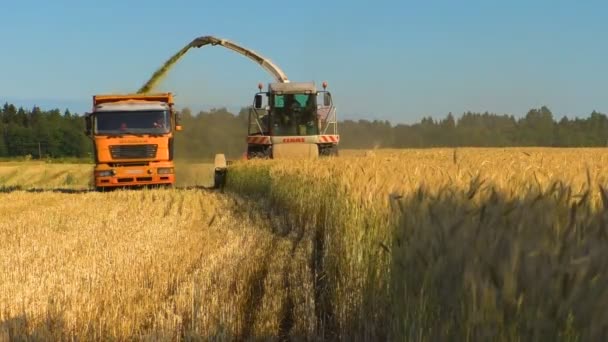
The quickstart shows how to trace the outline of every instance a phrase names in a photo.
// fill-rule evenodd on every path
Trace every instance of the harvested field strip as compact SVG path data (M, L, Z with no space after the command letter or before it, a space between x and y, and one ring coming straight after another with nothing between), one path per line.
M309 314L299 306L300 311L292 313L293 303L307 303L311 286L307 269L309 252L305 244L299 245L294 237L267 219L263 212L242 210L247 204L221 195L199 190L144 190L107 193L60 194L51 192L33 193L18 191L2 194L0 230L0 339L66 340L201 339L232 340L242 338L262 339L281 335L310 336ZM297 286L285 287L286 279Z
M65 188L79 188L88 187L90 182L93 165L77 164L47 164L43 162L24 162L22 163L0 163L0 186L8 187L13 186L27 187L52 188L62 187Z
M92 188L92 174L94 165L88 164L55 164L33 161L26 162L0 162L0 190L16 188L25 189L39 189L46 190L50 189L73 190L82 190ZM179 160L175 162L176 166L176 187L203 186L212 186L213 164L183 161Z

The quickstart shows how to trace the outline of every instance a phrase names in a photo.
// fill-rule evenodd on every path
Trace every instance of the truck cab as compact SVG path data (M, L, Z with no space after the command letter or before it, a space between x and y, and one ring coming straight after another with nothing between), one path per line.
M174 132L182 130L178 117L173 108L174 102L172 93L163 93L159 94L99 95L93 96L93 111L86 115L86 133L93 140L95 163L93 176L95 186L98 190L110 188L162 185L169 186L175 184L174 161Z

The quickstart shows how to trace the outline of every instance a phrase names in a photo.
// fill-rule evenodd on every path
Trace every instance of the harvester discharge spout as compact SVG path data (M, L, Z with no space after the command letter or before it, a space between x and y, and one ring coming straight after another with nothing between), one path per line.
M226 39L222 39L212 36L202 36L194 39L189 45L189 47L193 47L200 48L207 45L215 46L219 45L247 57L260 65L274 77L278 83L288 83L289 81L287 75L275 64L267 58L252 50Z
M185 46L162 65L142 87L137 92L143 94L152 92L173 66L193 47L200 48L208 45L215 46L219 45L245 56L260 65L275 78L278 83L288 83L289 81L286 74L275 64L270 60L250 49L241 46L228 40L210 36L202 36L195 39Z

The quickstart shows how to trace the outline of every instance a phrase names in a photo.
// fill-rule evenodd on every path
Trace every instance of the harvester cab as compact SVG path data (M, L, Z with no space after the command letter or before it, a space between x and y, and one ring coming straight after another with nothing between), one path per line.
M247 158L286 158L293 157L301 159L314 158L321 156L334 156L338 154L339 136L337 130L336 114L331 95L327 89L327 83L323 82L323 90L318 90L313 82L290 82L288 83L270 83L266 92L262 91L262 84L258 85L259 91L254 98L254 103L249 112L249 125L247 141Z

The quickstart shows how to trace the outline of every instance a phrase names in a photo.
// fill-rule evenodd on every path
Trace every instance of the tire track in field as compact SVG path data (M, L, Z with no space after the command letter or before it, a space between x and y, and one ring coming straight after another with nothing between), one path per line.
M330 283L325 266L326 241L324 217L326 208L322 208L316 220L312 221L305 221L295 220L286 211L279 214L274 210L268 210L268 216L272 218L272 227L274 233L291 240L291 248L289 254L289 262L284 267L282 276L283 280L283 285L287 293L281 312L281 319L278 334L279 340L284 341L306 339L336 340L337 327L331 294L333 284ZM313 336L298 336L302 331L292 331L296 326L296 312L307 311L297 306L303 304L295 300L295 292L297 287L303 284L293 284L290 276L297 272L297 254L298 250L306 246L310 246L305 261L308 265L308 273L295 275L301 277L305 281L310 282L311 292L306 294L314 304L314 309L306 312L310 315L311 326L307 333Z
M290 251L290 262L284 268L282 276L283 280L283 285L287 293L287 297L284 302L281 311L281 318L279 327L278 336L281 341L287 341L291 340L290 336L295 323L295 304L293 291L291 281L289 275L294 272L294 261L296 256L296 252L300 244L304 237L305 229L302 227L298 227L301 229L296 229L287 222L282 223L287 226L288 230L287 234L294 232L295 234Z
M249 289L247 297L243 306L243 325L237 339L241 341L247 340L251 337L255 323L257 312L261 306L262 301L266 293L265 283L269 272L269 264L277 243L277 237L273 237L270 247L263 257L261 267L250 275L246 281Z
M247 291L247 295L240 310L241 314L241 318L240 331L238 331L236 340L242 341L251 339L255 334L255 325L257 318L260 314L261 305L267 293L266 283L270 270L270 265L275 255L278 242L280 237L273 234L269 247L264 253L258 268L249 274L245 281ZM255 217L256 210L259 206L235 197L230 196L230 208L231 214L244 220L249 220L253 222L260 221L260 217ZM262 226L270 225L270 221L265 220L267 217L261 220ZM246 211L241 210L246 207L250 209ZM222 196L228 196L223 193Z
M282 269L277 270L280 275L280 285L286 294L282 300L277 314L278 328L275 333L281 342L291 340L291 333L296 319L294 315L295 304L293 291L290 276L295 270L294 266L296 251L304 237L304 229L296 229L285 216L278 214L266 206L228 194L224 195L230 197L233 204L233 215L247 215L249 220L256 221L262 220L262 225L269 229L273 236L269 247L261 261L260 268L251 274L246 281L249 295L243 306L243 326L236 340L247 340L255 336L255 324L261 314L261 305L267 295L272 295L267 292L275 289L266 289L267 279L272 272L271 265ZM271 262L281 256L278 252L279 244L289 241L288 253L283 255L284 261L279 267ZM241 209L245 207L250 208L245 214Z

